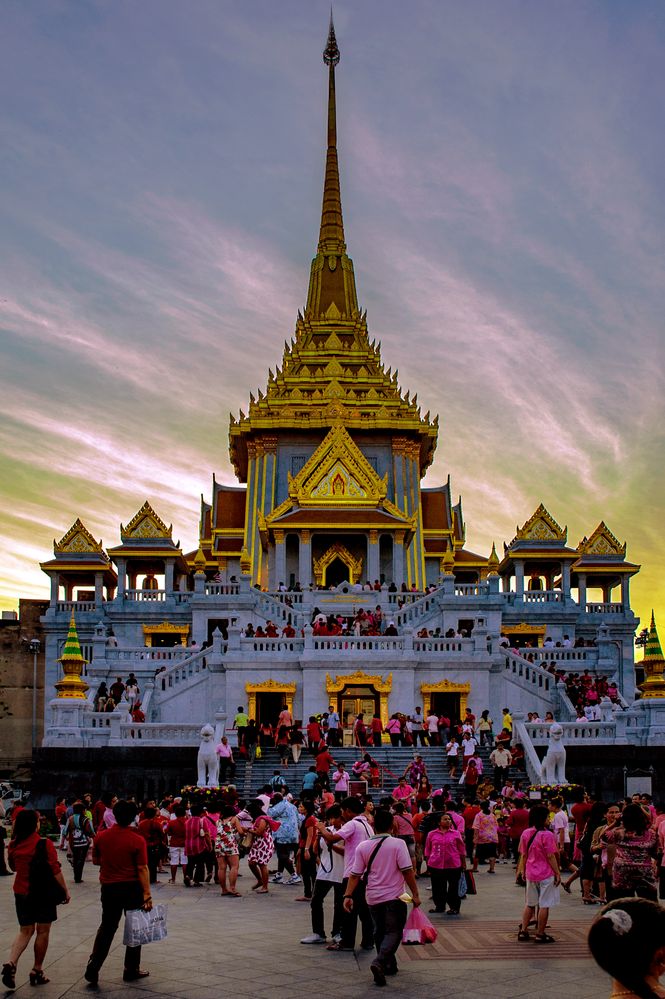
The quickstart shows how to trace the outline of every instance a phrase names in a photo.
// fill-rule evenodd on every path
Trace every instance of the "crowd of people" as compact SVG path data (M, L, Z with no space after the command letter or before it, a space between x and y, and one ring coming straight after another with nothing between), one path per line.
M360 947L375 952L370 971L379 986L397 970L395 957L406 918L405 890L417 907L421 903L421 880L428 879L433 917L460 918L465 898L477 891L475 874L482 870L495 876L497 864L513 864L516 884L525 887L525 905L516 940L548 945L556 941L547 929L552 908L558 904L560 887L570 893L578 880L582 905L613 904L603 912L643 912L624 901L632 895L652 903L665 896L665 810L644 794L617 803L594 800L580 789L569 811L560 795L533 804L516 781L485 781L473 796L432 788L423 759L415 753L393 788L373 801L369 794L351 795L344 769L327 750L331 763L324 775L313 765L301 789L292 791L279 769L253 800L242 800L232 785L209 793L194 790L140 803L107 792L94 803L90 794L69 803L59 797L55 811L60 830L59 843L40 837L40 814L17 805L7 859L16 874L14 885L19 931L1 975L6 988L14 988L18 960L34 936L34 964L29 976L33 986L46 983L43 965L57 904L71 899L59 857L67 855L75 883L81 883L89 858L100 870L102 917L84 973L87 982L96 985L124 909L152 907L152 887L162 873L189 890L215 884L222 898L237 899L243 894L268 895L286 885L300 887L295 900L310 906L311 930L300 943L325 945L332 952L353 951L360 926ZM129 982L146 976L139 948L127 947L123 976ZM254 882L243 892L239 891L240 859L245 857ZM358 772L370 776L373 760L366 754L358 759ZM619 932L614 916L595 935ZM332 913L326 918L324 899L332 892Z

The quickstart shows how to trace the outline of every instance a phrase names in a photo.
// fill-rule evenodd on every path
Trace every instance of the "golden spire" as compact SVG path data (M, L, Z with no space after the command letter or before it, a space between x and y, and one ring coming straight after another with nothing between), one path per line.
M55 687L58 692L57 697L64 699L85 699L89 685L82 678L83 667L87 662L82 655L75 622L74 612L72 611L67 638L63 650L63 654L58 660L62 665L64 674L63 679L56 683Z
M306 310L306 315L315 320L323 318L339 318L352 319L358 311L353 265L346 253L341 201L337 147L335 69L340 59L331 10L331 15L327 43L323 53L323 59L329 70L329 76L326 162L320 230L317 254L312 263Z

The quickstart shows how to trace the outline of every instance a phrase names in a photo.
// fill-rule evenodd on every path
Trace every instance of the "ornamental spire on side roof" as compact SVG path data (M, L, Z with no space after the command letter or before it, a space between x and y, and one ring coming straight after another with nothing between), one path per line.
M331 15L327 43L323 53L323 59L329 71L326 165L319 238L316 256L312 263L306 310L310 318L317 320L324 318L354 318L358 311L353 265L346 252L341 201L337 145L335 69L340 59L331 10Z
M652 609L652 614L649 632L644 653L644 661L663 660L663 653L655 622L655 617Z
M665 699L665 662L660 641L656 627L654 614L652 609L651 622L643 659L641 664L644 670L645 680L640 686L643 700L648 699Z

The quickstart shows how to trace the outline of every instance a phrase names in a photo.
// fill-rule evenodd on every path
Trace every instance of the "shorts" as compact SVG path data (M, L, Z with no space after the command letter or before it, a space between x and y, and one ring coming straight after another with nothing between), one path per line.
M56 907L53 903L26 895L15 894L15 904L18 922L21 927L30 926L36 924L49 924L57 920L57 911Z
M187 863L187 858L184 847L172 846L169 849L169 860L170 866L185 866Z
M554 875L548 878L538 882L534 882L527 880L526 893L526 905L532 907L539 906L543 908L550 908L560 903L560 891L559 887L554 885Z
M495 843L476 844L476 856L479 861L484 861L497 856L497 844Z

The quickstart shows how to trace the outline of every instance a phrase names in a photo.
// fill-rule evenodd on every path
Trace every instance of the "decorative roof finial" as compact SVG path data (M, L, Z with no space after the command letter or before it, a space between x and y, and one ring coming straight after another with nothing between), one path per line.
M332 5L331 7L329 31L326 48L324 49L323 56L324 63L329 66L335 66L339 63L340 57L340 52L337 44L334 27L333 18Z

